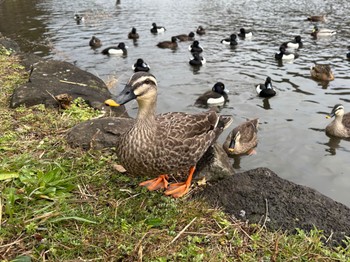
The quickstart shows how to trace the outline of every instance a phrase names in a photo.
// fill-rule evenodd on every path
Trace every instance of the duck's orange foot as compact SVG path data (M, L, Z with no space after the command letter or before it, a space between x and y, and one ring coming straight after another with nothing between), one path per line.
M189 191L190 186L191 185L185 182L179 182L181 183L176 183L170 184L168 188L165 192L164 194L169 196L173 196L174 198L178 198L183 196L184 195Z
M140 183L140 184L138 185L147 187L150 191L152 191L160 189L166 189L168 186L168 175L161 175L157 177L157 178L145 181Z
M252 155L256 155L257 153L258 152L254 149L252 149L247 152L247 153L250 157Z

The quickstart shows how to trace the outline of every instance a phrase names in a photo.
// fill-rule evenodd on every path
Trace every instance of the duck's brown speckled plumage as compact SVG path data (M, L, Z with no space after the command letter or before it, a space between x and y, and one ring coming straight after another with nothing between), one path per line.
M227 137L224 143L223 147L227 154L232 155L244 154L248 152L252 149L257 146L257 133L258 129L259 119L254 119L245 122L234 128ZM233 151L229 150L229 149L232 139L236 139L235 138L238 132L240 133L240 138L235 140L235 146Z
M173 174L177 179L181 179L187 175L190 167L195 166L197 162L215 140L220 135L222 131L231 121L231 117L225 116L219 116L215 111L210 111L199 114L189 114L177 112L171 112L155 116L155 112L157 93L157 86L155 77L149 73L141 72L137 72L131 78L126 87L129 91L123 91L116 99L116 101L123 101L123 93L130 92L134 92L139 105L139 109L136 121L133 127L127 132L121 136L117 148L117 154L121 163L131 174L151 177L155 177L161 174Z
M310 67L310 72L312 77L319 80L325 81L329 81L334 80L334 76L332 71L330 65L315 64L315 65Z
M344 114L344 109L343 105L339 104L336 104L333 108L331 113L330 116L331 117L335 116L335 118L326 128L326 134L329 135L338 137L343 138L349 138L350 136L350 113L348 113Z

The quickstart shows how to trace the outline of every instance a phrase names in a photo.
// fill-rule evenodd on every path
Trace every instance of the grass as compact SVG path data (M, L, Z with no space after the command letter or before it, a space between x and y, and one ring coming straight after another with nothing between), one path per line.
M323 245L325 238L320 231L315 229L307 233L301 230L295 235L289 235L283 232L270 232L260 225L249 225L233 218L199 200L175 199L164 196L158 192L149 192L137 185L143 178L131 177L117 172L114 167L117 160L111 150L93 151L84 151L70 148L65 142L64 135L68 129L80 122L101 114L86 106L82 100L78 100L67 110L48 109L41 105L28 108L20 107L12 110L8 107L10 95L16 86L27 81L28 76L15 55L10 51L0 47L0 135L0 261L7 261L186 261L350 261L350 239L344 240L344 245L332 248Z

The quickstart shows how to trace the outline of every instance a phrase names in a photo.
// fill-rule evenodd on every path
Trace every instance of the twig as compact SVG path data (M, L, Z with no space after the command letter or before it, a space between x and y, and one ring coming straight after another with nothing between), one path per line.
M260 233L262 229L266 227L266 223L268 218L269 212L268 205L268 201L266 197L265 199L265 218L263 224L260 229L258 233Z
M84 86L84 87L88 85L86 84L75 82L74 82L63 80L58 80L63 83L78 85L80 86Z
M226 234L224 233L220 233L222 234L218 233L213 233L197 232L184 232L184 234L195 235L200 235L211 236L215 237L218 236L222 236Z
M48 218L60 215L60 213L58 212L49 212L47 213L46 213L42 215L26 220L25 223L31 222L32 221L41 219L45 219L45 222Z
M332 230L331 233L327 239L326 242L327 244L328 242L332 237L334 232ZM1 219L1 216L0 218ZM2 220L0 220L0 221L1 221Z
M187 229L197 218L196 216L193 220L192 218L192 221L183 228L178 234L170 243L169 245L170 245L176 241Z
M276 240L275 243L274 252L271 258L271 261L273 262L277 261L277 256L279 252L278 248L279 238L280 240L280 235L278 235Z
M2 245L1 244L0 248L9 247L18 243L29 237L29 236L24 237L20 239L20 237L24 234L22 234L13 242L8 244Z

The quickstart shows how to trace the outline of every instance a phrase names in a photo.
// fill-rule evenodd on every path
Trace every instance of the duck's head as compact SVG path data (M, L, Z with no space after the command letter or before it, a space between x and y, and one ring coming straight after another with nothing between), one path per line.
M199 47L199 41L195 40L192 45L194 47Z
M173 43L177 42L177 38L174 36L172 37L171 38L171 42Z
M312 33L317 33L319 30L318 26L316 25L315 25L312 31Z
M331 115L326 116L326 118L330 118L336 116L343 116L344 114L344 108L342 104L336 104L333 108L330 114Z
M295 37L295 42L297 43L301 43L301 37L302 36L298 35L296 36Z
M136 28L134 26L131 31L132 34L136 34Z
M231 34L230 37L231 40L236 40L237 36L236 34Z
M115 98L106 100L105 104L112 107L116 107L127 103L132 100L136 99L140 105L149 101L154 101L157 95L157 82L156 78L152 74L145 72L135 72L131 77L121 93Z
M220 94L228 93L228 91L229 90L225 89L225 85L221 82L218 82L213 86L212 91Z
M279 49L279 51L283 54L287 53L286 52L286 49L282 44Z
M118 44L118 48L123 49L127 48L126 47L124 42L122 42Z
M193 38L195 36L194 32L191 31L188 36L191 38Z
M144 60L141 58L137 59L137 60L136 64L142 66L144 64Z
M245 34L246 32L244 28L241 28L240 31L241 34Z
M240 131L236 131L238 132L234 135L232 135L231 140L229 144L228 151L232 153L235 151L235 147L237 143L240 139L241 136Z
M265 83L265 87L268 88L272 88L272 81L270 77L267 77Z
M156 23L152 23L152 27L155 28L157 27Z
M200 61L201 59L201 57L199 53L197 52L193 52L192 54L194 59Z

